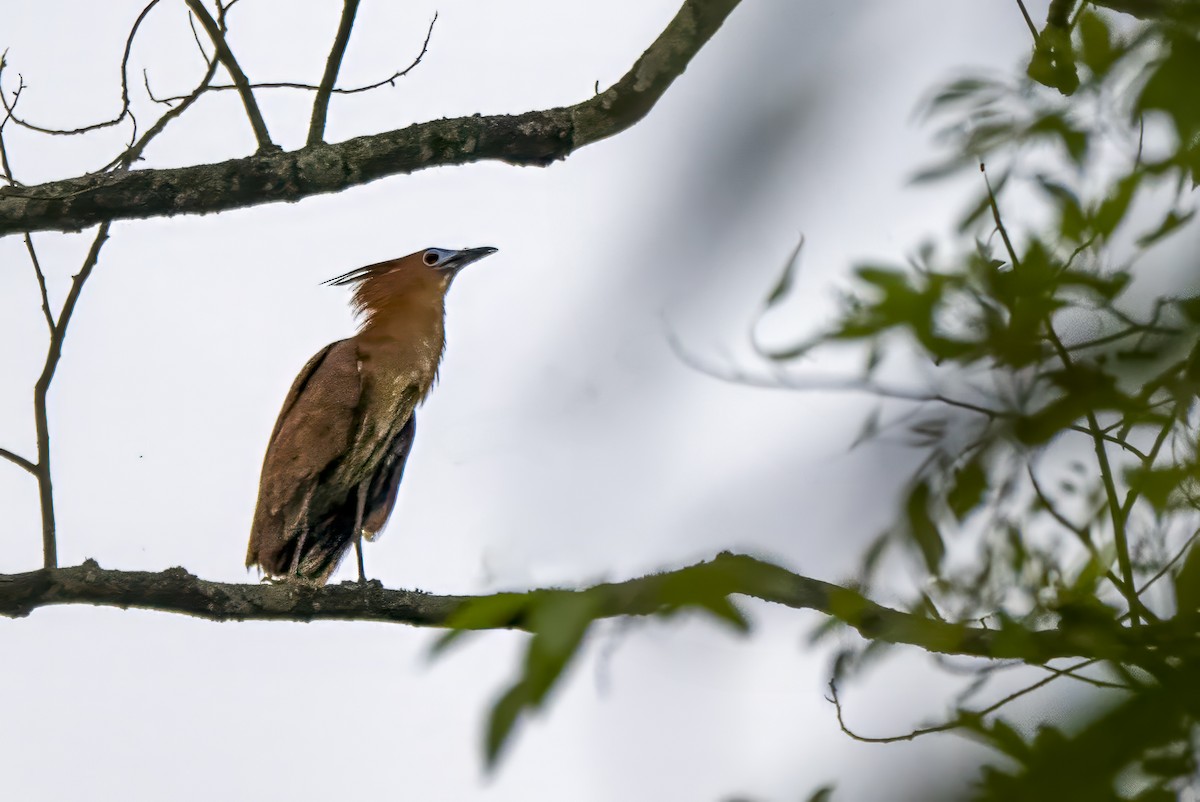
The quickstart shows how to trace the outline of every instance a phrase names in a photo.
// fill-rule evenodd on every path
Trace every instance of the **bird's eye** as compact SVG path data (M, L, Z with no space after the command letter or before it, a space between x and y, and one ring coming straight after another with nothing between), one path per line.
M423 263L428 266L433 266L437 264L440 258L438 253L432 250L429 250L423 256Z

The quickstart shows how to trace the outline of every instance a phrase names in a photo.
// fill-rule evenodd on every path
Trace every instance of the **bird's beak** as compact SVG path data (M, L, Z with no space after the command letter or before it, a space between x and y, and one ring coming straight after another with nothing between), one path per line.
M496 247L485 246L460 250L437 267L439 269L456 273L466 266L498 251Z

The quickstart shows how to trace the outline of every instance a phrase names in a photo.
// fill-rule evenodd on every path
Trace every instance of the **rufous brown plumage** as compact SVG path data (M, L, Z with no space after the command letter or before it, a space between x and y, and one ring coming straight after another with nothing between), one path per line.
M323 347L299 372L285 400L266 450L246 561L247 567L258 565L269 576L320 584L326 582L352 543L358 548L359 581L365 580L360 539L373 539L385 524L393 508L415 433L415 409L434 384L444 348L445 293L461 268L496 251L491 246L456 251L432 247L398 259L353 270L326 283L336 285L355 285L353 304L362 317L358 334Z

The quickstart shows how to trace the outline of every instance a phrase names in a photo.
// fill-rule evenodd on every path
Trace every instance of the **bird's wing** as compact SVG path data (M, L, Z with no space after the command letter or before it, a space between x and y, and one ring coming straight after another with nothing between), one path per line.
M258 563L271 573L277 573L274 558L295 535L307 512L303 507L308 502L322 472L344 455L352 440L362 388L357 349L351 340L342 340L328 346L313 357L300 372L288 394L274 429L263 464L258 501L247 560L249 565Z
M406 462L415 437L415 409L400 431L395 437L389 447L388 452L371 480L366 500L362 525L365 537L369 540L374 540L382 529L389 517L395 505Z

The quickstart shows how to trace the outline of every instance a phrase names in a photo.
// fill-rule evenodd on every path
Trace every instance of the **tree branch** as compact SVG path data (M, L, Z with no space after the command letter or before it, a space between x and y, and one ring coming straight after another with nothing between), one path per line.
M311 119L306 144L311 145L323 142L329 101L353 27L359 0L344 0L344 5L338 28L313 105Z
M405 67L397 70L388 76L370 83L353 87L333 87L329 93L339 95L349 95L367 92L387 86L395 87L397 79L404 77L419 65L427 53L433 30L438 18L436 12L432 18L420 51L414 59ZM255 90L264 89L290 89L308 91L317 91L320 87L314 84L286 81L272 81L270 82L253 82L249 85ZM181 95L158 97L154 94L146 81L147 93L155 103L168 104L184 100L189 96ZM231 84L214 84L206 87L205 92L233 91L238 88Z
M108 120L71 129L52 128L35 124L14 115L16 102L10 106L3 97L4 92L0 91L0 103L13 123L32 131L44 134L69 136L82 134L117 125L131 115L128 82L128 66L135 37L141 25L160 0L150 0L135 20L127 37L120 68L121 80L121 110L117 116ZM4 65L0 58L0 73Z
M99 221L216 212L276 201L297 201L316 194L334 192L391 175L411 173L425 168L497 160L516 165L544 166L564 158L581 147L622 132L644 117L741 0L685 0L678 14L623 78L604 92L574 106L509 115L438 120L331 145L318 143L293 152L266 151L247 158L181 168L91 175L29 187L0 187L0 236L16 231L76 230Z
M1034 663L1067 656L1130 661L1156 631L1145 626L1136 633L1124 628L1101 632L1091 628L1032 631L1017 627L992 630L928 618L878 605L854 590L803 576L748 556L723 553L712 560L681 569L580 590L538 590L530 594L592 595L597 618L652 615L679 608L679 587L692 588L709 600L724 595L740 594L790 607L818 611L846 623L867 639L914 645L931 652L998 659L1015 658ZM159 573L106 570L90 560L79 566L0 576L0 616L21 617L42 606L76 604L146 609L189 615L215 621L270 620L357 620L452 628L451 615L465 604L496 597L441 596L415 591L385 589L378 583L346 583L322 588L288 583L235 584L206 581L176 567ZM520 616L471 626L485 629L526 629ZM1170 641L1192 637L1190 633L1169 631Z
M31 461L10 450L0 447L0 458L4 459L14 464L28 472L35 475L37 474L37 465Z
M84 286L98 262L100 251L107 239L110 223L106 221L100 225L80 271L74 278L51 334L43 369L34 387L34 413L38 456L35 473L38 481L43 537L44 569L54 569L57 565L56 528L53 498L49 424L47 398L61 355L69 324Z
M50 308L45 274L41 266L31 235L26 232L24 240L34 270L39 289L42 309L50 336L54 336L57 326Z
M237 88L253 130L260 153L277 149L271 140L261 113L248 80L232 53L223 32L203 4L202 0L185 0L188 6L199 21L213 43L217 59L225 68Z

